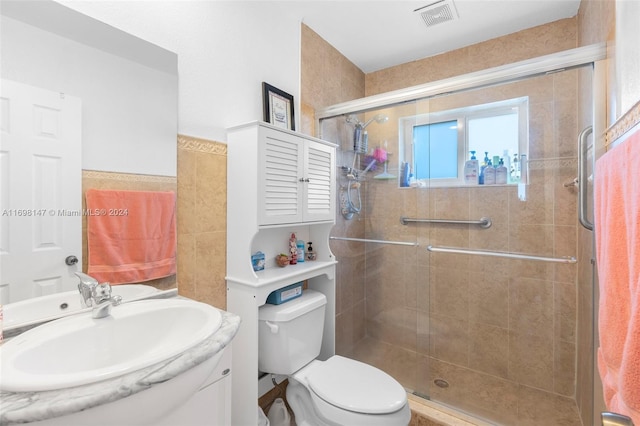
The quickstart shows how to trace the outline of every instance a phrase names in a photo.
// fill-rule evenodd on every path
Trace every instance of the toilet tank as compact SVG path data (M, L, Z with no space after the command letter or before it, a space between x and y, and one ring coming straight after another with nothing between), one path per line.
M259 308L259 370L266 373L290 375L315 359L320 354L324 324L325 307L327 300L325 294L312 290L304 290L302 295L295 299L279 305L266 304Z

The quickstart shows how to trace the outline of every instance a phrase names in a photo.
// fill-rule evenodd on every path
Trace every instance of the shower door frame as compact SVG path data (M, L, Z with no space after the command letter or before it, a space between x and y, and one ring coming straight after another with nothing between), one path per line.
M364 112L429 98L445 94L449 94L506 83L589 65L593 66L592 82L593 104L592 119L594 140L593 144L595 159L604 153L604 136L607 126L607 104L606 100L607 72L607 50L605 42L568 50L467 74L341 103L317 110L315 116L315 128L319 130L317 137L323 138L321 120L349 114ZM591 406L585 409L592 412L594 426L604 406L600 381L596 361L597 341L598 288L593 284L593 309L592 313L593 329L593 351L591 355L592 372L593 376Z

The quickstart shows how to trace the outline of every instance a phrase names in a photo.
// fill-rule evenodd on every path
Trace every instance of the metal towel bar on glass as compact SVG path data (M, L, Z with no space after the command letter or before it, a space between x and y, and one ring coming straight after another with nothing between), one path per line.
M403 216L399 218L402 225L406 225L411 222L426 223L453 224L460 224L477 225L483 228L487 228L491 227L492 223L491 218L483 217L479 220L465 220L443 219L423 219L409 218Z
M393 245L414 246L418 246L419 244L414 242L410 242L390 241L386 240L364 239L357 238L341 237L334 237L332 236L328 238L332 240L352 241L370 243L389 244Z
M435 252L476 255L500 257L528 260L541 261L571 264L577 262L576 258L571 256L563 257L550 257L524 254L520 253L514 253L483 250L477 250L449 247L439 247L428 245L427 250L431 252Z

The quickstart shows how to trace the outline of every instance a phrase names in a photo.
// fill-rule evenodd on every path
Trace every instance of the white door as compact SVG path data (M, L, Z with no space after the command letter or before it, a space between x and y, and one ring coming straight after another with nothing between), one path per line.
M304 158L304 168L305 196L303 202L303 218L305 222L316 221L333 220L335 212L335 148L312 141L308 141L305 145Z
M73 273L82 269L81 157L81 102L78 98L2 79L0 90L0 260L0 303L7 303L77 288L77 279ZM68 266L65 261L70 256L75 256L77 263Z

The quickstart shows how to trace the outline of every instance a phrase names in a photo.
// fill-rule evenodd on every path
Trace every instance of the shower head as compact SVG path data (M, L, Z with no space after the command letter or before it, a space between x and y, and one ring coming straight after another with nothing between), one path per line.
M382 114L378 114L363 124L361 123L358 124L362 127L363 130L365 128L374 121L375 121L380 124L384 123L388 120L388 116Z
M363 130L370 124L374 121L381 124L389 120L386 115L380 114L375 115L374 117L365 122L360 122L356 116L352 114L347 117L346 121L349 123L355 123L355 126Z

